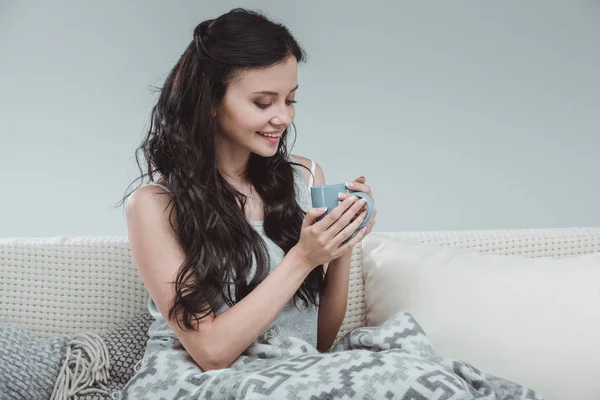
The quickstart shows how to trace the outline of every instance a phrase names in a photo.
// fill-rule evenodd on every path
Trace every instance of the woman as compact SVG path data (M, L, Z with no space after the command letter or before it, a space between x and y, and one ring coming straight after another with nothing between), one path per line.
M132 255L141 277L150 294L149 309L156 320L150 328L146 355L180 344L203 372L228 367L264 332L275 327L289 336L301 338L325 353L333 344L346 310L351 249L372 230L375 219L346 244L342 244L365 219L364 204L352 196L342 195L340 204L325 217L317 222L325 210L311 208L309 186L324 183L324 175L319 165L303 157L289 155L286 144L289 128L295 117L294 103L297 90L297 65L306 59L302 49L284 26L270 21L261 14L241 9L235 9L215 19L202 22L194 30L193 38L167 78L152 113L150 129L140 148L147 159L147 174L152 182L139 188L126 198L127 226ZM349 186L372 195L363 176Z

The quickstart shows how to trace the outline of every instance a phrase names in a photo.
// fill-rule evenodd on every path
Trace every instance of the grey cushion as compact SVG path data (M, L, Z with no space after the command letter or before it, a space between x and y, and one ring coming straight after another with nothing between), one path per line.
M104 341L107 347L110 359L110 380L105 386L110 390L109 392L120 390L131 378L135 372L134 367L137 362L142 359L146 346L147 338L147 331L150 325L154 320L152 316L146 311L139 315L105 333L100 335ZM82 400L102 400L111 399L110 395L106 395L98 393L91 393L78 398ZM92 387L99 388L97 385Z
M40 338L28 330L13 324L0 324L0 399L22 400L48 400L51 395L66 354L70 339L68 335L55 336L50 338ZM88 389L109 390L106 394L100 392L81 395L76 398L84 400L103 400L112 399L109 393L122 389L135 373L134 366L144 355L147 339L147 331L154 318L147 311L100 335L108 351L110 362L110 380L101 387L98 383Z
M50 398L57 377L68 345L69 339L66 335L48 338L40 338L34 334L14 324L0 324L0 398L8 399L46 400Z

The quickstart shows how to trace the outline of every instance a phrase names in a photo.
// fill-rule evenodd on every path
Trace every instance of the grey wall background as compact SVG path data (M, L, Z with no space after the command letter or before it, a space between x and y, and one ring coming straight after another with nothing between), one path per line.
M375 192L378 209L377 231L600 226L600 3L596 1L411 2L370 1L367 6L351 6L348 2L299 1L181 1L174 3L151 1L109 2L43 1L0 1L0 163L2 177L0 236L126 235L123 210L113 208L138 173L133 154L146 130L155 95L149 86L159 85L185 47L196 23L240 5L261 10L286 24L309 53L309 61L300 67L296 125L299 135L293 152L316 159L322 165L329 183L346 181L364 174Z

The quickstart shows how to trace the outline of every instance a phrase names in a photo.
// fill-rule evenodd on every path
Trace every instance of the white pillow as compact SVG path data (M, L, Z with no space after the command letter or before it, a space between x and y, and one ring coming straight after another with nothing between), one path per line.
M378 325L399 311L408 311L419 322L439 354L467 362L483 370L537 390L549 400L600 400L600 253L570 258L532 258L463 251L418 243L395 237L393 233L372 233L363 240L362 270L364 278L368 325Z

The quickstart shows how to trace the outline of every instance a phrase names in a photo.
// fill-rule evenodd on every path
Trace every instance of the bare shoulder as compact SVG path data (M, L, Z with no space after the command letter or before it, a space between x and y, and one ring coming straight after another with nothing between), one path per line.
M303 174L305 179L308 185L310 175L310 171L312 160L308 158L298 155L293 154L292 156L301 164L307 168L303 168ZM325 180L323 171L319 163L315 161L315 170L314 185L320 185L325 184Z
M172 282L179 268L186 258L178 240L177 235L169 221L169 215L175 220L175 214L169 207L171 196L165 189L154 185L145 185L136 189L128 198L125 205L128 238L132 256L137 269L142 280L165 319L168 318L169 305L173 294L167 282Z
M154 185L142 185L129 195L125 203L125 211L128 219L142 217L146 220L152 220L156 221L166 219L167 215L167 211L170 211L170 194L162 187ZM164 184L163 181L158 183Z
M310 169L311 165L311 161L310 159L300 155L292 154L292 156L297 162Z
M156 196L159 195L169 193L164 188L154 185L142 185L130 194L125 204L126 211L133 208L144 207L152 207L152 204L167 204L168 202L169 196Z

